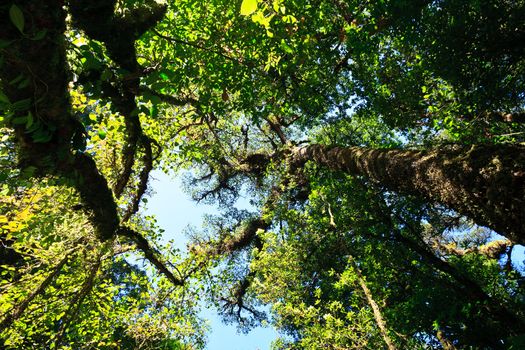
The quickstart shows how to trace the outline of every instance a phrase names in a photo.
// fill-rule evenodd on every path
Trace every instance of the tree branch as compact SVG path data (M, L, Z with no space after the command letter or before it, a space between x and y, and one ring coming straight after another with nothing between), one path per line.
M292 151L292 163L300 167L308 160L333 170L357 176L365 176L371 180L380 183L390 190L424 197L429 200L439 202L472 219L480 225L488 226L513 241L525 244L525 147L517 145L493 145L483 144L467 146L455 145L448 147L423 151L396 149L375 149L363 147L329 147L321 145L313 145L296 148Z
M19 319L29 305L38 295L42 294L45 290L55 279L59 274L64 266L68 261L71 257L70 254L76 250L76 248L68 251L55 267L53 269L51 273L42 281L38 287L29 294L21 303L14 307L5 314L4 319L0 323L0 330L4 330L10 327L12 323Z
M55 335L55 342L56 348L60 348L63 338L67 329L72 321L78 316L78 312L83 302L86 297L91 291L93 287L95 279L100 268L102 259L102 251L97 256L95 261L89 270L88 275L83 284L80 291L74 296L70 303L70 304L63 317L59 318L60 326L58 330Z
M179 278L175 277L173 274L159 258L157 257L158 253L141 234L129 228L125 227L121 227L118 232L120 235L131 238L135 243L138 249L143 252L147 260L155 266L160 273L161 273L176 286L180 286L184 285L184 281Z

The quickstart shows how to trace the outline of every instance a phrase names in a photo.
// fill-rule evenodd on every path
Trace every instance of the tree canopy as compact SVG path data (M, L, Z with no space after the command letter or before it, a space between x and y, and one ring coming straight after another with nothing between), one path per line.
M277 328L282 336L273 343L274 349L518 349L525 346L525 297L523 269L512 253L515 246L525 244L525 1L469 0L342 1L338 0L145 0L10 0L0 5L0 177L0 347L8 349L204 349L207 327L198 310L205 305L214 305L223 318L246 332L264 322ZM166 241L154 216L145 214L151 173L157 170L185 178L186 190L196 201L215 205L218 214L206 217L205 227L189 229L190 243L185 251ZM249 199L249 208L236 208L240 197Z

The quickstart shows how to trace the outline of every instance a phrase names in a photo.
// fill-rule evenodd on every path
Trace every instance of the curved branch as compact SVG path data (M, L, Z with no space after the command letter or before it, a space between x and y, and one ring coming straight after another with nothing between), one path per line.
M137 247L141 250L148 261L155 266L160 273L161 273L176 286L180 286L184 285L184 281L176 277L157 256L159 254L149 243L147 239L143 237L140 233L126 227L121 227L118 233L123 236L131 238L135 243Z

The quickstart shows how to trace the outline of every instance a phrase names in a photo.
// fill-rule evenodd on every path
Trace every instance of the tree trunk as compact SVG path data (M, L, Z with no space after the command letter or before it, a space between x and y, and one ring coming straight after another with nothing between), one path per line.
M443 348L443 350L457 350L457 348L456 348L451 340L447 338L445 334L441 328L438 328L437 333L436 331L436 336L438 339Z
M432 201L438 202L470 218L480 225L487 226L513 241L525 245L525 147L516 145L495 145L451 146L423 151L392 149L376 149L360 147L330 148L319 144L296 148L292 152L292 164L298 166L308 161L312 161L329 169L342 171L349 174L365 176L393 191L422 196Z
M93 225L98 236L102 239L108 239L114 236L119 220L116 205L106 180L98 170L92 158L86 153L76 151L73 146L75 139L84 139L85 127L72 115L68 87L71 78L66 57L66 41L64 35L66 28L66 13L64 9L64 1L45 1L24 0L10 6L0 6L0 17L5 20L0 29L0 40L6 43L2 50L3 61L0 65L0 81L5 82L0 88L14 113L6 119L6 124L15 130L19 167L24 168L34 168L35 176L54 175L68 179L78 191L84 208L91 212Z

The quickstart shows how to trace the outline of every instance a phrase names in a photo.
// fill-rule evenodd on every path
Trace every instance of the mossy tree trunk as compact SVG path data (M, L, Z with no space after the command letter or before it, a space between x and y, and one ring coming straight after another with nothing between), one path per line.
M74 138L85 138L84 126L72 115L68 87L70 76L66 56L65 32L66 28L66 14L63 1L31 1L27 0L0 6L0 16L5 22L0 29L0 39L5 46L2 50L3 61L0 68L1 89L10 102L9 110L13 114L6 119L7 125L14 129L19 158L19 168L33 168L35 176L53 175L68 179L78 191L83 205L93 217L93 223L98 236L103 239L113 237L118 227L119 221L116 205L106 180L99 172L93 160L86 153L74 151Z
M525 245L525 148L517 145L491 145L451 146L423 151L392 149L376 149L356 147L339 147L331 148L320 145L312 145L294 149L292 153L292 162L298 165L310 160L322 166L354 175L364 176L392 191L398 191L403 193L422 196L429 200L440 203L470 218L480 225L487 226L515 242Z

